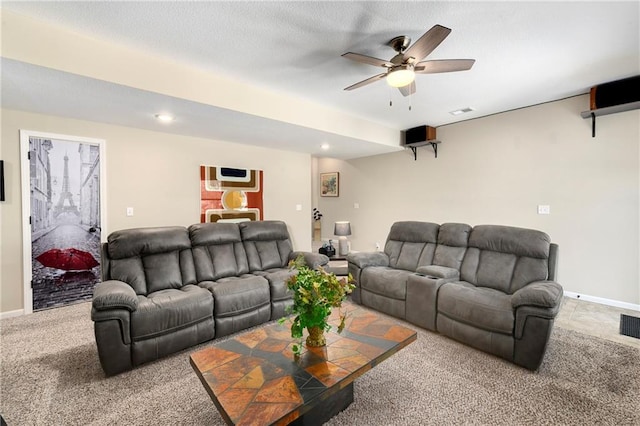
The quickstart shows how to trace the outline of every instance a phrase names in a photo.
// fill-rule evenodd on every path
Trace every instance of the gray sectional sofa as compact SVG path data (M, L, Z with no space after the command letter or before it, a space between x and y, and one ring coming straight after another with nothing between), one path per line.
M140 228L116 231L109 235L102 248L102 280L95 288L92 303L92 317L100 362L106 375L112 375L211 339L227 335L284 316L286 307L293 303L285 282L293 272L288 268L288 262L302 253L308 265L315 268L326 264L329 259L325 255L293 251L291 241L285 223L280 221L261 221L257 222L196 224L189 227Z
M542 361L555 317L559 310L563 294L562 286L555 282L556 276L558 246L551 243L548 235L536 230L494 225L471 226L457 223L441 224L405 221L392 224L383 252L348 254L348 269L357 284L351 298L356 302L437 332L535 371Z

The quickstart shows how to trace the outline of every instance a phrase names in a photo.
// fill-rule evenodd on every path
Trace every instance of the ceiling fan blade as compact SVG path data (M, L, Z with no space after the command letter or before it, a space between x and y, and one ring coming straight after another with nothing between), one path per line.
M415 58L415 62L418 62L427 56L448 36L452 29L439 25L435 25L418 39L415 43L408 48L403 54L404 60L406 60L411 57Z
M439 73L461 71L469 70L476 61L473 59L454 59L452 60L432 60L420 62L414 66L414 72L424 74L429 73Z
M416 92L416 84L414 80L412 83L403 87L398 88L402 95L406 97Z
M342 55L342 57L358 62L367 64L375 66L386 67L388 68L394 66L391 62L369 56L351 52L348 52Z
M388 74L386 73L382 73L364 80L350 86L344 89L345 90L353 90L364 86L370 84L383 78Z

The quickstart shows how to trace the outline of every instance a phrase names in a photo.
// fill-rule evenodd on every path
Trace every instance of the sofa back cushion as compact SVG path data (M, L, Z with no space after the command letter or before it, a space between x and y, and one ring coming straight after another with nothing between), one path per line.
M194 284L196 280L190 241L186 227L160 227L158 228L140 228L115 231L108 236L106 252L109 258L107 275L109 279L119 280L129 284L138 295L145 295L160 290L171 288L180 288L187 284Z
M455 269L459 271L467 249L469 236L472 229L470 225L459 223L444 223L439 228L437 244L434 255L433 264L438 266L442 266Z
M197 282L208 281L214 281L224 277L239 276L249 272L247 257L241 238L239 228L236 223L201 223L192 225L188 229L192 247Z
M239 228L246 253L250 272L267 270L274 268L282 268L288 265L290 255L293 250L288 231L285 223L281 221L250 221L239 223Z
M536 230L496 225L478 225L472 229L469 239L469 246L462 264L461 273L462 280L467 281L477 286L493 288L511 294L533 281L546 280L548 276L548 263L550 243L550 238L547 234Z
M390 231L386 242L384 252L389 256L389 266L396 269L401 269L415 272L419 266L426 266L432 264L438 233L439 225L434 223L411 221L401 221L393 224Z

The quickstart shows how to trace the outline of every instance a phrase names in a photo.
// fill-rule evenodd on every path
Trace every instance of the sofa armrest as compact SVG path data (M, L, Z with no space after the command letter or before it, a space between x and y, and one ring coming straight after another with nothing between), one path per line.
M457 280L460 276L460 272L456 269L442 266L434 265L429 265L427 266L422 266L417 268L416 273L419 275L436 278L449 279Z
M381 266L385 267L389 266L389 259L386 253L382 252L359 252L355 253L351 253L347 255L347 261L352 264L362 269L363 268L371 266Z
M321 266L328 264L329 258L325 255L318 253L309 252L301 251L293 251L289 257L289 261L295 260L300 256L304 256L304 262L309 268L316 269Z
M103 311L117 309L125 309L132 312L138 309L138 298L133 288L124 282L115 280L110 280L98 283L95 287L93 295L92 306L96 311Z
M511 301L513 308L517 308L521 306L533 306L543 308L555 308L560 305L563 295L563 289L558 283L551 281L537 281L529 284L515 292L511 297Z

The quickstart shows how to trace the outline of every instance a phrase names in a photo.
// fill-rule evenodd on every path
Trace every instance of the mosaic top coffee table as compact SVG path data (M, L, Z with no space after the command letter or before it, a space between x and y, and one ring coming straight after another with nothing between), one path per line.
M308 348L304 345L300 356L296 361L291 349L293 342L290 335L289 324L272 323L214 344L210 347L191 354L190 359L191 364L227 424L234 425L245 425L296 424L309 425L322 424L353 402L353 381L364 373L404 347L416 340L416 332L376 313L359 307L349 302L344 302L342 310L348 312L345 329L340 335L333 331L326 333L327 346L319 348ZM330 323L336 328L339 321L335 308Z

